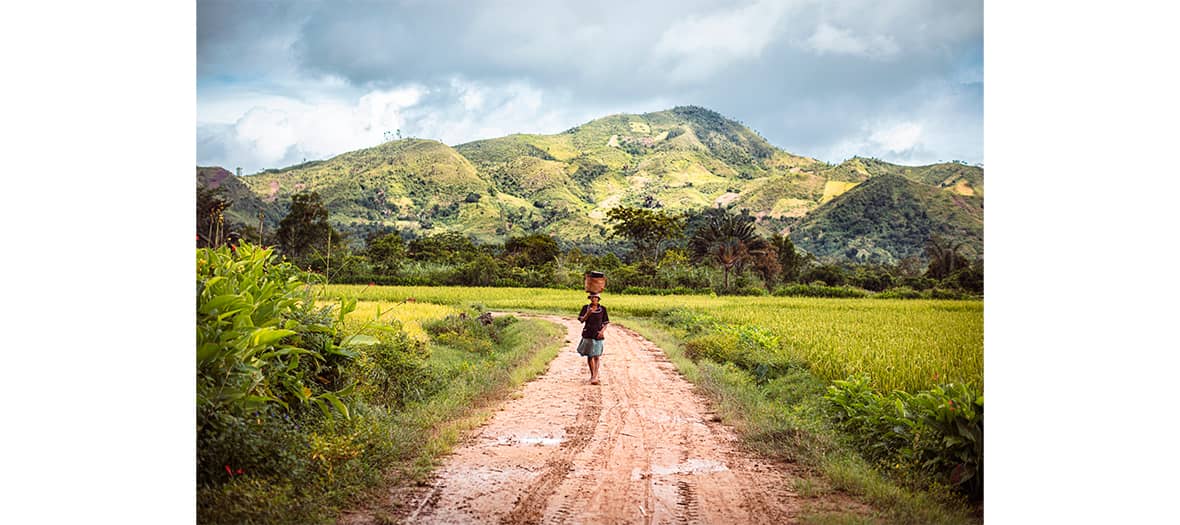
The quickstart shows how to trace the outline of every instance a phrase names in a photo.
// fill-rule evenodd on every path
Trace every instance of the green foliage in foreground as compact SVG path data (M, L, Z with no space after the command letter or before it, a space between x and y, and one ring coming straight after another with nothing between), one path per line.
M353 353L341 346L331 307L317 308L307 287L299 279L301 272L290 264L276 262L271 251L243 243L235 252L228 248L197 250L197 386L198 430L213 432L250 412L275 411L298 416L307 405L315 405L329 418L333 407L347 417L348 409L339 399L350 391L339 379L341 366L353 357ZM207 477L217 465L205 465L198 471ZM354 301L340 309L341 317Z
M945 385L913 394L897 391L886 394L871 391L868 378L860 377L842 381L835 381L825 396L835 407L834 415L843 429L853 436L860 450L886 468L932 474L978 501L983 498L983 396L965 385Z
M450 319L445 344L409 337L398 322L381 319L392 307L379 305L374 320L347 319L357 302L345 300L341 309L316 305L315 288L302 283L303 274L291 265L274 260L270 252L245 244L236 249L199 250L197 256L197 414L197 510L200 523L334 523L338 510L393 477L421 477L455 441L473 410L496 399L504 389L538 373L554 354L565 330L548 323L505 318L486 325L473 317Z

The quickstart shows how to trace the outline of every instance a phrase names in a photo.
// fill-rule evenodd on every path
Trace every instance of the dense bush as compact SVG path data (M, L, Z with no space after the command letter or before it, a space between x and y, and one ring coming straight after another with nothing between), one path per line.
M892 288L874 296L875 298L886 299L919 299L925 297L923 293L908 287L901 286L903 287Z
M397 321L392 321L377 340L365 345L358 345L358 356L351 373L355 375L358 383L357 393L371 404L394 408L401 407L407 402L423 400L438 391L442 383L428 364L430 352L425 344L408 336Z
M517 321L514 317L508 316L493 318L490 314L486 313L476 317L463 312L457 315L450 315L444 318L426 324L422 327L432 335L436 342L456 349L478 354L491 354L500 342L501 332L504 328Z
M235 249L198 249L197 254L197 469L199 486L213 486L229 481L242 469L256 475L296 473L301 468L299 458L291 454L301 425L314 424L320 417L349 416L347 404L350 389L343 386L342 370L356 354L340 345L337 321L356 304L345 303L337 313L330 307L317 307L297 268L278 261L271 251L244 243Z
M691 309L681 308L661 310L655 316L657 320L665 324L685 331L691 335L711 331L718 323L710 316Z
M767 290L763 287L751 285L747 285L740 287L736 287L730 290L720 289L715 291L720 295L745 296L764 296L768 295Z
M937 282L933 279L925 277L918 276L916 277L902 277L896 280L896 284L900 287L908 287L919 291L928 290L936 286Z
M881 268L866 268L862 267L857 269L848 280L851 285L867 290L876 292L880 292L890 288L893 284L893 278L888 272Z
M887 468L912 473L925 473L935 476L937 480L957 488L974 499L981 499L983 487L983 397L973 388L963 385L945 385L913 394L897 391L887 394L872 391L868 377L857 377L842 381L834 381L825 397L831 402L832 416L839 426L853 439L864 454Z
M754 325L727 325L715 323L706 323L707 328L700 330L704 334L685 341L685 354L694 361L706 359L722 364L730 363L750 373L756 383L762 384L789 371L806 367L802 363L788 357L781 351L779 338L767 329ZM683 314L670 314L661 316L667 322L677 323L685 321L675 317Z
M807 269L802 275L800 279L801 282L809 282L820 281L829 286L841 286L845 284L846 280L846 271L839 266L832 264L824 264Z
M619 291L620 294L641 295L684 295L697 294L706 295L710 293L712 289L706 288L692 289L682 286L671 288L655 288L647 287L629 286Z
M941 288L935 288L928 291L929 298L936 299L970 299L971 295L960 290Z
M818 284L794 284L777 288L772 295L777 296L814 297L837 298L859 298L868 297L869 293L866 291L848 287L844 287L826 286Z

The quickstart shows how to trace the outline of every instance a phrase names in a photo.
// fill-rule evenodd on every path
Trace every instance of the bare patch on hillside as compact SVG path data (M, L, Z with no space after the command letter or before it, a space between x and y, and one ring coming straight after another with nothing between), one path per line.
M736 200L740 195L740 193L726 192L720 196L715 200L714 205L727 206Z
M860 183L854 182L834 181L830 180L825 183L822 197L819 203L823 204L848 191Z

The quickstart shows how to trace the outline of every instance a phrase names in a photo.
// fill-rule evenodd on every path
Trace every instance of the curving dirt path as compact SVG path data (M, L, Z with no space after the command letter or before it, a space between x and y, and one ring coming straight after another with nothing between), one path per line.
M793 523L799 507L789 474L774 464L763 462L741 451L732 429L720 424L659 348L634 332L612 323L606 330L606 351L601 364L602 385L589 385L586 361L573 350L580 337L580 324L571 318L535 316L568 326L567 344L541 377L527 384L447 459L428 486L414 492L401 518L408 523L647 523Z

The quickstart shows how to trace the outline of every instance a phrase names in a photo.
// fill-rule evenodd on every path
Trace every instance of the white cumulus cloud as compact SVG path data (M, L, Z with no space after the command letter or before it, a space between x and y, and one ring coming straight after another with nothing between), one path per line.
M858 36L850 31L825 23L821 23L807 41L809 48L818 54L836 54L853 55L874 58L887 58L898 54L900 48L892 38L886 35L870 35Z
M775 38L777 26L785 14L789 5L783 2L758 2L737 10L724 10L697 16L690 16L674 23L664 30L654 47L653 56L657 61L672 63L672 75L683 80L696 80L704 78L732 62L757 58Z
M904 152L912 149L920 143L923 129L920 124L913 122L902 122L885 128L876 130L869 136L869 140L879 147L891 152Z
M252 107L229 125L207 125L198 127L198 147L198 164L230 167L242 166L244 173L253 173L267 168L280 167L308 160L325 158L344 152L382 143L386 130L391 132L405 125L404 111L418 103L426 92L422 87L408 86L390 90L373 90L352 101L322 101L310 104L288 97L269 100L266 104Z

